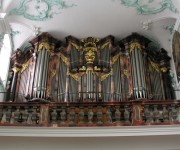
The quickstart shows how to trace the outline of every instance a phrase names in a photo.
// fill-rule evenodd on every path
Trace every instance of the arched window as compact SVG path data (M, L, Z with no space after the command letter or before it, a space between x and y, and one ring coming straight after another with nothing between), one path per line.
M11 53L11 45L10 38L8 34L5 34L4 36L3 43L2 47L0 51L0 92L5 92L5 88L4 88L6 84L7 78L9 68L10 58L9 60Z

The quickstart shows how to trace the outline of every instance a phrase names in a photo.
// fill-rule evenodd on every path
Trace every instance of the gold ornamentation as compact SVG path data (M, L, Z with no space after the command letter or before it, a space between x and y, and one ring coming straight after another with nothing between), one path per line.
M93 71L93 68L92 67L88 67L86 71Z
M111 71L108 73L101 76L101 81L105 80L105 79L111 75L112 75L113 69L111 67Z
M80 68L73 68L74 71L76 69L77 71L76 73L68 71L68 73L66 73L74 79L78 81L79 77L80 76L88 72L86 71L91 71L96 74L100 77L101 77L101 80L105 80L108 76L112 74L112 67L110 71L109 71L106 69L108 68L98 68L98 66L94 66L93 64L96 57L96 54L99 49L103 49L111 43L112 42L108 41L100 46L98 42L99 42L99 39L91 37L87 37L89 38L83 39L81 40L81 44L71 41L70 44L74 47L79 51L82 50L85 61L86 59L87 66L81 66ZM67 64L69 63L69 59L64 56L65 55L59 54L59 57ZM120 52L119 54L115 56L112 60L113 63L115 63L118 59L120 55ZM96 73L100 71L103 71L100 73ZM106 73L103 74L102 72L106 72Z
M119 59L120 55L120 53L119 53L113 57L111 61L112 61L112 65L113 64Z
M85 53L85 58L88 64L93 64L95 57L95 52L99 51L98 50L97 47L97 43L99 40L99 39L91 37L87 37L89 38L83 39L81 41L83 45L83 50Z
M81 38L81 42L86 43L89 41L93 41L95 43L99 42L100 39L99 38L89 37L88 38L82 39Z
M40 52L43 48L44 47L49 54L52 48L53 50L53 47L49 45L50 44L46 42L42 42L42 44L41 42L38 48L38 52Z
M123 72L124 74L128 79L129 75L128 70L124 69Z
M77 74L74 74L69 71L69 68L67 71L67 75L71 76L71 77L77 81L78 81L79 77Z
M21 73L22 73L26 70L29 65L30 62L28 60L26 63L22 65Z
M95 71L101 71L101 68L98 68L96 65L94 68Z
M87 69L85 68L87 67L83 66L78 70L81 71L85 71Z
M110 41L109 41L105 43L100 47L100 49L104 49L106 46L110 44Z
M79 52L81 48L82 47L73 42L71 42L71 45L77 49Z
M93 64L95 57L95 53L91 50L90 50L85 54L85 58L88 64Z
M155 62L150 61L151 66L158 72L160 72L160 70L158 64L154 63Z
M141 46L138 42L134 42L130 44L130 53L131 53L136 49L141 50Z
M83 44L83 51L97 51L98 50L97 47L97 43L99 40L99 39L91 37L87 37L89 38L83 39L81 41Z
M168 69L166 67L162 67L164 68L161 68L161 71L165 73L165 71L166 73Z
M62 59L63 63L64 62L67 66L69 62L69 58L65 57L61 52L60 54L59 52L58 57Z
M20 71L20 68L16 67L15 67L11 69L15 72L13 73L16 73Z
M53 78L56 74L56 70L54 68L51 72L51 77Z
M97 47L85 47L84 46L83 51L88 51L86 52L91 51L97 51L98 50Z

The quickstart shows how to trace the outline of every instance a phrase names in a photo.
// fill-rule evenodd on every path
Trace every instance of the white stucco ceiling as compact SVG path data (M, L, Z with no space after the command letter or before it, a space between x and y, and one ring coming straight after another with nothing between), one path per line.
M129 35L133 32L136 32L141 34L160 43L161 47L165 48L171 55L171 41L173 33L169 32L169 26L175 24L174 29L179 27L180 13L177 13L178 10L180 12L180 0L90 0L22 0L1 0L2 2L1 13L6 13L4 20L9 25L8 28L11 28L13 32L13 39L14 45L13 49L15 50L23 45L24 42L30 40L34 36L34 27L38 27L40 32L49 32L51 35L60 40L64 40L66 36L70 35L74 36L78 38L85 38L91 36L102 38L110 34L116 37L117 41ZM48 13L44 13L47 6L51 9ZM145 8L140 12L143 14L138 14L138 8ZM64 8L62 7L69 6L64 9L58 9L58 7ZM16 11L12 11L13 9L20 7ZM48 15L53 17L51 18L47 18ZM125 4L129 4L129 7L125 6ZM66 5L62 3L66 1ZM143 7L143 5L147 5L147 7ZM174 7L170 6L172 3ZM37 18L39 14L41 16ZM36 11L38 10L41 14ZM19 5L22 4L22 7ZM45 14L43 17L43 13ZM51 13L55 13L51 15Z

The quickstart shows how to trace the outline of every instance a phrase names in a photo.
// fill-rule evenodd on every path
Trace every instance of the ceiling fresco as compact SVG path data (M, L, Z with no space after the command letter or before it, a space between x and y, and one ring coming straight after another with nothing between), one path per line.
M67 2L63 0L19 0L19 3L17 7L11 9L8 14L11 15L17 15L25 17L27 19L29 19L35 21L44 21L50 19L54 17L54 15L57 15L64 9L76 6L75 4L67 4ZM179 13L178 9L175 7L174 3L170 0L161 0L158 2L154 0L143 0L145 1L139 0L120 0L121 4L130 7L135 7L139 15L140 14L145 15L156 14L161 12L167 9L173 12L174 13Z
M173 24L165 25L163 25L163 28L168 31L171 33L169 34L172 34L175 26L174 22Z
M64 0L33 0L35 1L27 0L20 0L19 2L19 6L10 10L9 15L20 15L28 19L36 21L42 21L47 20L60 13L62 9L64 9L75 6L76 5L72 4L68 5Z
M156 14L161 12L165 10L165 9L169 9L171 11L175 13L179 13L178 9L175 6L172 1L173 0L162 0L157 3L157 0L143 0L145 1L139 0L120 0L123 5L130 7L135 7L139 15L140 14L145 15Z

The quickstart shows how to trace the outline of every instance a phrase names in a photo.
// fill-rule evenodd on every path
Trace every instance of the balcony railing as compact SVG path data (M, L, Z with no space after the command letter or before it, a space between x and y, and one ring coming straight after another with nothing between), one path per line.
M174 101L148 100L137 100L117 102L115 101L104 102L100 101L90 102L52 102L42 99L38 99L33 102L0 102L0 126L35 126L54 127L83 126L128 126L151 125L159 125L180 124L180 101L172 100Z

